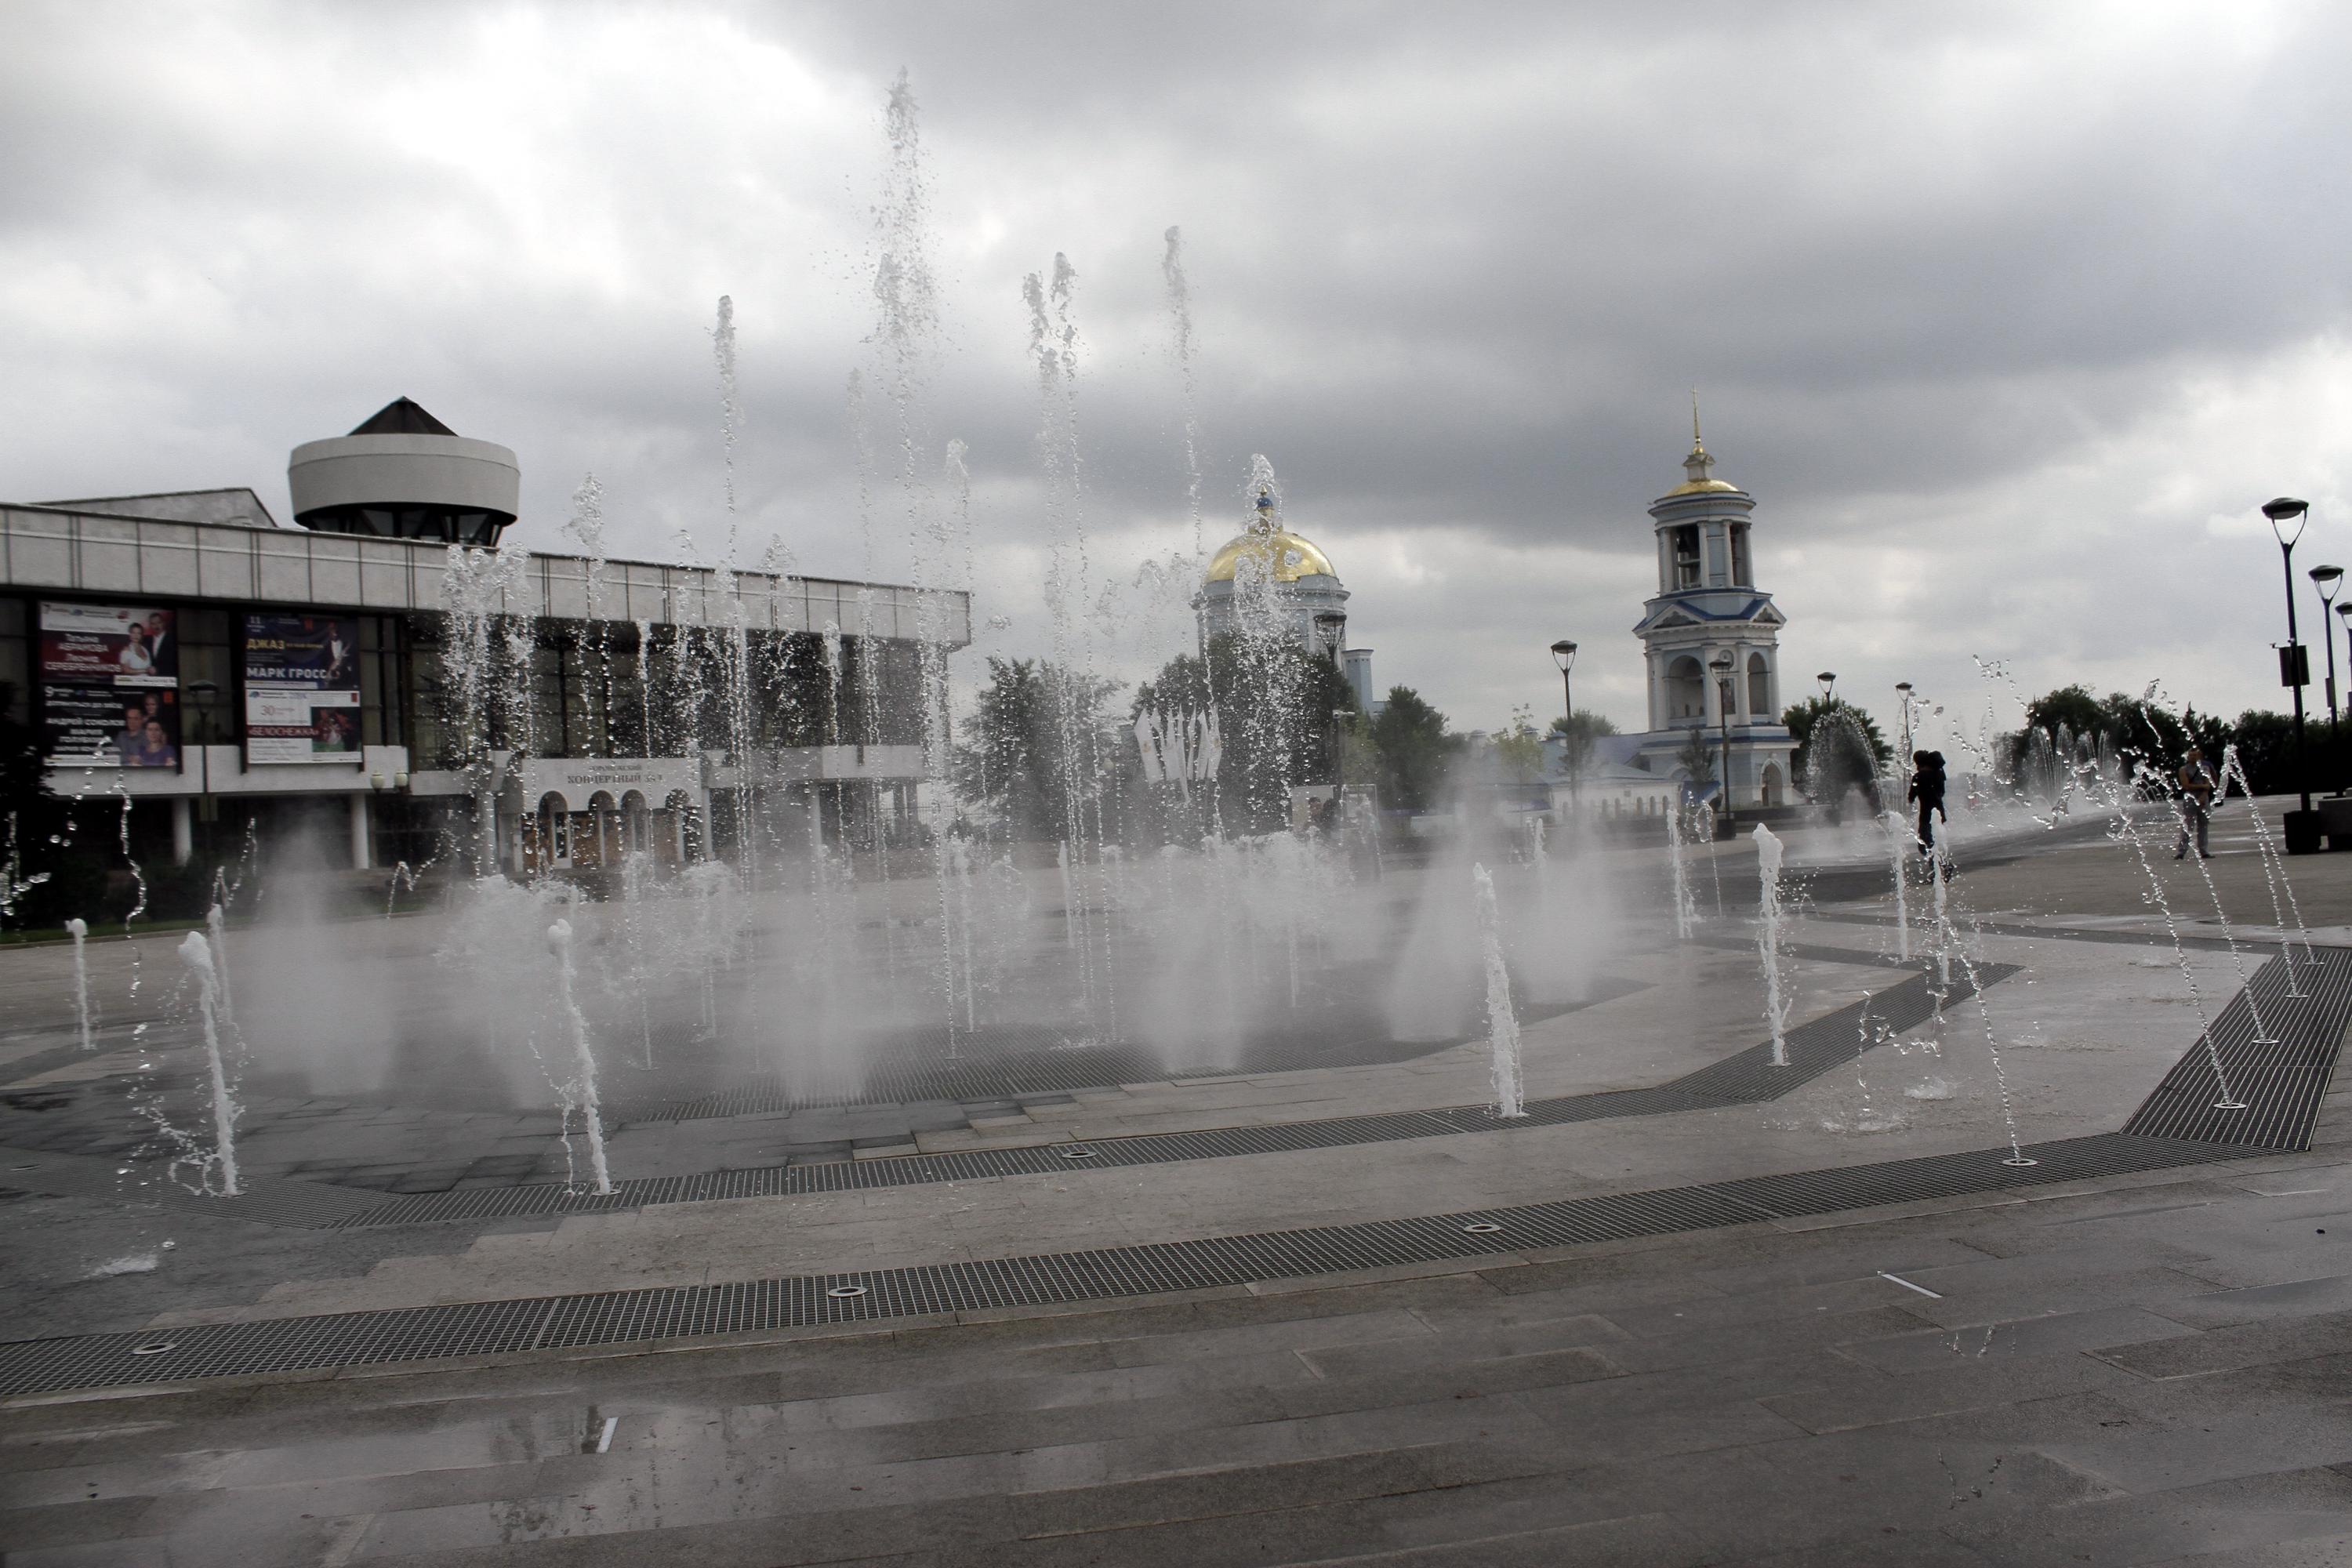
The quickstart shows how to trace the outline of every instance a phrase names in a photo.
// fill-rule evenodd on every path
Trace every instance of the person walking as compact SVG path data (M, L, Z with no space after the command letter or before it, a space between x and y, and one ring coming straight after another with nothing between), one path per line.
M2200 859L2210 859L2209 837L2210 808L2219 785L2200 747L2190 745L2178 773L2182 826L2174 859L2184 859L2193 839Z
M1909 784L1907 798L1916 803L1918 813L1916 837L1922 856L1934 858L1935 834L1931 817L1948 819L1945 808L1946 781L1945 762L1939 752L1919 751L1915 752L1916 770Z

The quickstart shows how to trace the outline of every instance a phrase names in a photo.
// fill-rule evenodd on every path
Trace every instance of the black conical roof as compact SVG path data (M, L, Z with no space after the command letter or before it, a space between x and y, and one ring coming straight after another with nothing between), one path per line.
M444 425L419 405L403 395L387 405L351 432L352 436L394 434L405 434L455 437L457 433Z

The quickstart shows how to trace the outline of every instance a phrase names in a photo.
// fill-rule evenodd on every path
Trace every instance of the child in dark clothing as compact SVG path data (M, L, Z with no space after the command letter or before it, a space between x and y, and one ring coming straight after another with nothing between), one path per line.
M1948 820L1945 808L1946 782L1945 761L1939 752L1931 751L1915 752L1916 771L1909 784L1908 798L1918 803L1917 837L1922 855L1932 858L1935 840L1931 816Z

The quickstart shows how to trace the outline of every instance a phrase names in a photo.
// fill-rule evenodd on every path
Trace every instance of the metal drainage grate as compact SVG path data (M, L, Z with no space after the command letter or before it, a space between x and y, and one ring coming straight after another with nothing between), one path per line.
M129 1176L117 1173L124 1168L115 1160L46 1152L39 1160L26 1163L0 1176L0 1184L17 1191L152 1205L173 1213L306 1228L334 1228L382 1205L382 1194L321 1184L286 1180L247 1181L238 1196L225 1197L195 1191L169 1176L160 1162L141 1163Z
M1505 1209L908 1268L355 1313L182 1329L168 1342L142 1332L0 1343L0 1395L598 1345L1051 1303L1102 1300L1418 1263L1467 1260L1521 1250L1684 1232L1976 1191L2013 1190L2102 1175L2247 1157L2258 1152L2109 1133L2030 1147L2037 1164L2022 1171L2003 1165L2006 1148L1727 1183L1583 1197Z
M2347 1025L2352 1022L2352 951L2316 947L2317 965L2296 964L2304 997L2289 996L2285 960L2271 958L2213 1019L2210 1037L2231 1091L2246 1108L2231 1111L2218 1109L2221 1090L2203 1038L2177 1062L2124 1127L2126 1133L2297 1151L2307 1149L2334 1072ZM2273 1039L2257 1042L2256 1013Z
M656 1205L858 1190L1036 1174L1072 1168L1149 1165L1365 1144L1618 1118L1660 1115L1769 1101L1852 1061L1857 1054L1933 1016L1936 1002L1924 977L1915 977L1787 1032L1790 1065L1773 1068L1767 1042L1658 1088L1564 1097L1530 1102L1524 1118L1505 1121L1486 1106L1441 1108L1310 1121L1103 1139L1075 1146L1034 1146L761 1168L621 1182L613 1194L601 1196L557 1184L457 1191L384 1200L340 1222L347 1226L372 1226L609 1211ZM2014 965L1984 964L1978 974L1988 986L2020 972Z

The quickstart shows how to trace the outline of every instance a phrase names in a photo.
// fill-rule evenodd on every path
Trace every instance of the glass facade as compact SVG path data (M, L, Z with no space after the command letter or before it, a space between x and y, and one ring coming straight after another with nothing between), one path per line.
M703 752L764 751L823 745L918 745L924 736L920 648L906 641L754 631L738 640L724 627L657 626L644 629L629 622L544 620L504 622L494 630L484 690L488 747L538 756L683 756ZM462 766L465 739L456 733L442 616L335 613L356 626L361 743L405 746L418 770ZM245 744L244 632L248 612L282 608L215 602L176 605L183 740L190 747ZM0 595L0 682L6 682L8 716L27 723L39 712L35 626L37 603L65 595Z

